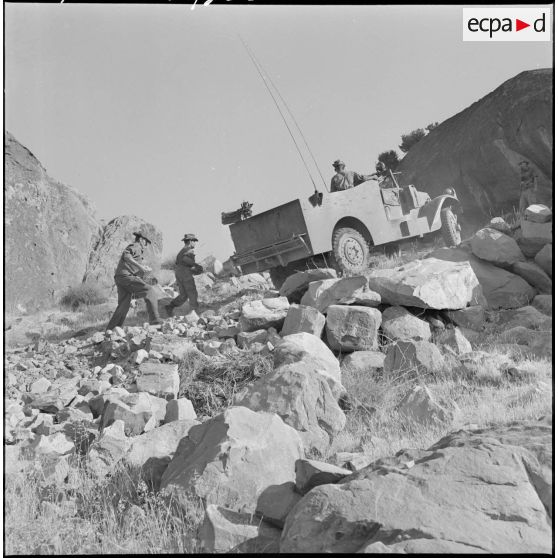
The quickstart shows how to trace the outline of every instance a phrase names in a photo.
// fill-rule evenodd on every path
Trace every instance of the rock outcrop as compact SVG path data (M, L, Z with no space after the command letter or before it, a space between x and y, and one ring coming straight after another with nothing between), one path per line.
M84 281L96 284L102 288L109 289L114 286L114 272L122 252L134 239L133 232L139 231L147 236L153 242L147 246L145 253L145 262L155 270L159 265L163 246L162 233L153 225L138 217L125 215L113 219L103 227L100 237L91 251L83 277Z
M80 283L86 268L90 251L100 232L91 203L81 194L72 188L49 177L45 169L32 153L17 141L10 133L6 131L5 138L4 226L5 258L4 278L5 282L5 294L8 305L15 309L19 304L28 310L53 305L67 287Z
M433 197L441 194L446 187L454 187L466 211L478 212L518 206L520 182L519 161L528 160L538 177L538 201L548 203L552 198L553 132L552 128L553 70L549 68L523 72L505 82L495 90L458 114L441 123L409 151L398 168L403 184L414 184L419 190L428 192Z

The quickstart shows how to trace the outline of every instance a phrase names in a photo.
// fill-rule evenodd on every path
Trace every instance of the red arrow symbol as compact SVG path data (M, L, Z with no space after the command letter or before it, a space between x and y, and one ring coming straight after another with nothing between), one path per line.
M525 22L521 20L516 18L516 31L519 31L528 27L530 27L530 24L526 23Z

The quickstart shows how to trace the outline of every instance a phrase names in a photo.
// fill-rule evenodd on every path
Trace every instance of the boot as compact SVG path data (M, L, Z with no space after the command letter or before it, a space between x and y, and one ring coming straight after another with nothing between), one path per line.
M163 320L159 318L155 318L148 323L151 325L161 325L165 322Z

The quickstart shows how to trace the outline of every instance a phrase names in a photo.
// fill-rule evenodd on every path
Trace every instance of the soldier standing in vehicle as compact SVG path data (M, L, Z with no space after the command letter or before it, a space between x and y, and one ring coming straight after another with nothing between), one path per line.
M134 232L135 241L126 247L121 256L114 277L117 288L118 298L118 305L106 329L113 329L117 327L122 327L130 307L132 295L145 299L150 324L154 325L161 324L163 320L159 319L157 296L155 290L143 280L143 274L151 271L151 268L143 263L143 255L147 244L151 244L151 240L140 232Z
M177 255L175 273L176 280L179 291L179 295L171 301L166 310L169 317L173 315L174 308L183 305L188 299L190 307L190 311L197 311L199 307L198 300L198 295L195 283L194 276L203 272L203 268L195 262L194 244L199 241L194 234L186 234L183 238L184 246Z
M520 190L519 211L520 217L523 217L525 211L529 205L536 204L537 202L536 181L537 177L533 170L530 166L529 162L524 160L519 163L520 171Z
M362 175L353 171L345 170L345 164L342 160L337 160L332 164L336 173L332 178L331 183L330 192L334 192L346 190L357 186L366 181L371 180L377 177L377 172L369 175Z

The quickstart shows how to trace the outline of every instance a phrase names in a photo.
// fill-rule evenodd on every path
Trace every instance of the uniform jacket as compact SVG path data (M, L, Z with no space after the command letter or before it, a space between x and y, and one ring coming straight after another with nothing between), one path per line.
M192 279L199 266L195 260L194 248L185 247L181 249L176 258L176 268L175 273L177 278L188 279Z
M143 264L143 258L144 248L139 243L135 242L127 246L122 254L115 272L115 276L140 276L144 273L140 266Z
M344 170L338 172L332 177L330 191L333 192L340 191L352 188L366 181L367 179L365 176L350 170Z

